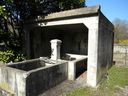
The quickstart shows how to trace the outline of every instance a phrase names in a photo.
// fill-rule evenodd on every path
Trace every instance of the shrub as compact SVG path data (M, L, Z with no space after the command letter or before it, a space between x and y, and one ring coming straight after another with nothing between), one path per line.
M14 52L13 50L6 50L4 51L0 51L0 61L5 62L3 63L15 62L22 61L26 59L26 58L23 54L18 52Z
M14 57L14 62L17 62L25 60L27 58L23 55L25 54L19 53L18 52L15 59Z
M3 61L5 63L11 62L13 60L14 56L13 51L12 50L9 50L5 51L0 51L0 61Z

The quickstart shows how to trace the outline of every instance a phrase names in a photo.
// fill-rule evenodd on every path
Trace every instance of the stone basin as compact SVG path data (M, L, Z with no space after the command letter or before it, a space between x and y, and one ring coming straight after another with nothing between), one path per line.
M37 59L28 60L20 62L7 65L9 67L14 68L19 70L28 71L33 70L39 68L51 66L53 66L53 64L56 64L60 62L57 61L48 59L41 57Z
M68 75L68 64L67 62L63 60L55 61L41 57L36 59L28 60L21 62L9 64L10 65L0 67L0 84L4 84L8 85L11 91L14 92L15 96L39 96L37 95L41 94L48 89L53 87L65 80L67 79Z

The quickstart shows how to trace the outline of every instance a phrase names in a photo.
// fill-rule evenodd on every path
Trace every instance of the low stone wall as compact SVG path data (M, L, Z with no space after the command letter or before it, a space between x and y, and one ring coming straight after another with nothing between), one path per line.
M128 66L128 45L118 44L114 44L114 51L113 56L114 64L118 66Z
M114 45L114 51L113 49L114 53L126 53L128 50L128 45L115 44Z

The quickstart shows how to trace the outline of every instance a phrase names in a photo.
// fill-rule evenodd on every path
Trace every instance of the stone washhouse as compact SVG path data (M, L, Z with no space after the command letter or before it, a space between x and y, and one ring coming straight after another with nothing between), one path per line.
M113 58L113 31L114 27L112 23L105 17L101 11L100 6L94 6L90 7L87 7L76 9L59 12L53 13L46 16L39 16L36 18L31 18L26 21L24 25L25 39L25 45L24 49L28 57L32 59L16 63L9 64L5 66L0 67L0 83L5 83L11 87L12 92L18 96L37 96L48 89L57 85L65 80L74 80L82 74L86 72L85 78L87 82L86 82L88 86L96 87L97 85L105 75L108 69L112 66Z

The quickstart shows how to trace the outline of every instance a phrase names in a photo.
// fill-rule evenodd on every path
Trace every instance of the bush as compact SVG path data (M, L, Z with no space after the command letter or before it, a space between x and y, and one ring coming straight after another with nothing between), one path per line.
M0 51L0 61L1 61L5 63L14 62L22 61L26 59L26 58L23 54L18 52L16 53L12 50L6 50L4 51Z
M14 58L14 62L17 62L25 60L27 58L23 55L25 54L19 53L16 55L16 58Z
M5 63L11 62L12 61L14 56L13 51L9 50L5 51L0 51L0 61L3 61Z

